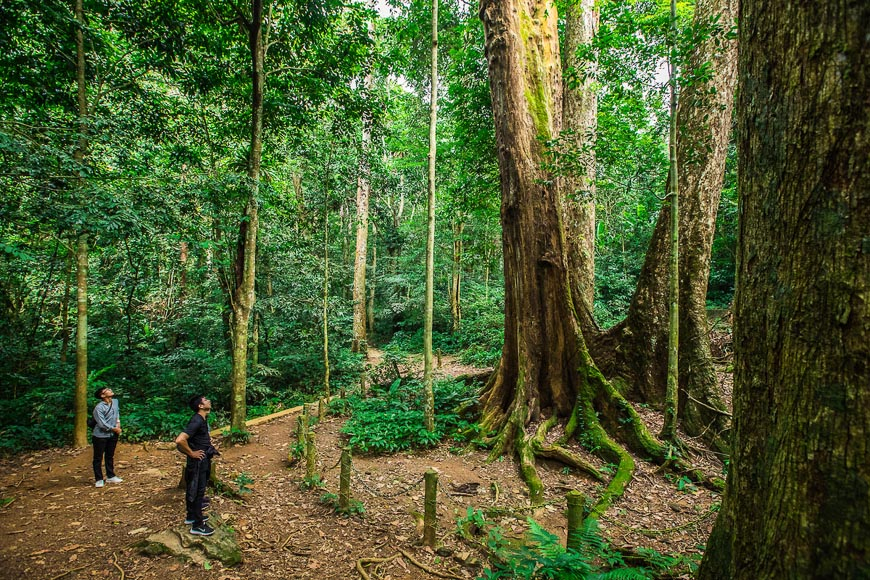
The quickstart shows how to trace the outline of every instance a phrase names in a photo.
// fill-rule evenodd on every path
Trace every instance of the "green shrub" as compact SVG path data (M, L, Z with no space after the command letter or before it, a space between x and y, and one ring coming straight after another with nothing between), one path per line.
M349 444L355 450L365 453L391 453L414 447L429 447L438 444L444 437L451 436L459 437L459 433L469 428L471 424L459 416L456 410L461 404L476 398L476 390L456 381L438 381L433 387L435 398L435 431L430 433L424 426L424 400L423 385L417 381L402 381L397 379L389 388L373 387L372 392L373 398L348 397L351 417L342 428L342 433L349 435Z

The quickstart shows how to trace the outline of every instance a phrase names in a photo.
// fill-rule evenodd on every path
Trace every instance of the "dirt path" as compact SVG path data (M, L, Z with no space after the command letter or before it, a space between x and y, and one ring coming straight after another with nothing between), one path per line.
M296 418L294 413L252 428L254 437L248 446L225 448L217 466L222 479L232 482L242 473L253 479L252 492L239 502L218 496L213 499L212 514L219 514L232 525L243 545L245 562L229 570L214 562L210 569L164 557L151 558L139 554L129 546L151 533L178 524L184 515L183 494L176 486L185 460L170 443L120 444L116 456L116 470L125 482L98 489L92 486L91 450L58 449L26 454L0 462L0 498L13 500L0 509L0 579L119 578L123 569L125 579L160 579L189 578L223 580L258 578L300 578L339 579L360 578L354 567L359 558L390 557L401 547L432 568L464 578L477 578L481 569L462 565L474 551L451 535L457 515L464 515L468 506L522 507L528 504L525 488L510 458L487 464L481 451L457 455L449 442L429 451L354 459L353 495L365 505L364 517L341 518L319 502L324 490L301 491L304 466L288 467L286 459ZM705 490L680 489L649 465L639 462L638 475L602 523L602 529L617 545L646 546L669 552L696 553L707 537L713 518L701 519L717 496ZM564 492L574 488L594 497L600 488L586 478L569 473L556 464L541 467L548 505L533 514L549 531L565 537ZM423 511L422 475L430 466L440 471L439 530L446 548L440 555L415 545L419 537L413 513ZM337 492L342 418L330 418L316 426L319 460L327 491ZM384 565L379 575L384 579L414 579L435 578L400 558ZM522 533L524 520L506 516L499 522L507 532ZM477 495L448 495L455 485L479 483ZM649 537L629 528L663 529L689 524L686 528ZM655 421L655 413L645 412L644 420ZM498 500L489 490L498 483ZM716 463L708 462L707 470L718 470Z

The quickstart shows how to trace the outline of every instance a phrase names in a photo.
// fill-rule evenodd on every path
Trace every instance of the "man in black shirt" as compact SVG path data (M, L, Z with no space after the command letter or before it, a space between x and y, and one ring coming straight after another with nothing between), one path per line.
M185 474L187 483L186 494L186 524L193 524L190 533L196 535L207 536L214 533L214 529L206 524L207 516L203 516L203 500L210 473L211 456L218 454L211 441L207 419L208 415L211 411L211 401L201 395L194 395L189 401L189 405L195 413L191 418L187 426L175 440L178 450L187 455L187 461Z

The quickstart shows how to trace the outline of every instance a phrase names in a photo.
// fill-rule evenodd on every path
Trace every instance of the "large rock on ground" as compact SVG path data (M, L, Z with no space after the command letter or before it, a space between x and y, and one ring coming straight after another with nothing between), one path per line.
M201 564L208 560L218 560L228 567L239 563L243 560L241 550L236 540L234 531L228 526L223 524L215 526L215 533L210 536L197 536L190 533L190 526L182 524L151 535L137 545L141 552L149 555L168 554ZM216 513L211 519L216 522L221 520Z

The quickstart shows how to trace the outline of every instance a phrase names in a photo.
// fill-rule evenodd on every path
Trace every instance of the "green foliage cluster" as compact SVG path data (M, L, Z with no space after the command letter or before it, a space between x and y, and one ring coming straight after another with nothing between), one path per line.
M531 518L527 521L529 528L525 538L519 539L506 537L495 523L487 519L483 512L469 507L465 516L457 519L457 533L474 542L482 542L477 536L485 536L482 543L490 553L494 568L485 570L482 577L491 580L502 578L577 580L650 580L666 573L693 572L697 567L697 563L682 557L670 557L648 549L638 550L638 555L643 561L643 566L628 564L621 553L613 549L599 533L597 521L591 518L584 520L582 527L574 533L572 540L577 547L570 549L563 547L559 537L547 531Z
M388 387L372 387L370 399L356 395L349 397L350 417L342 428L342 433L348 435L350 448L363 453L392 453L411 448L432 447L446 437L460 437L460 433L473 426L460 415L458 409L476 398L476 389L458 381L437 381L433 386L435 398L435 430L431 433L425 428L423 419L424 397L422 384L415 380L404 381L397 379Z
M324 493L320 499L321 503L329 506L337 513L344 516L363 515L365 512L365 507L363 503L355 499L351 499L347 509L340 508L339 503L339 495L332 493Z
M249 473L245 472L241 472L235 477L234 482L236 484L239 495L244 495L252 493L252 488L248 486L254 483L254 480Z

